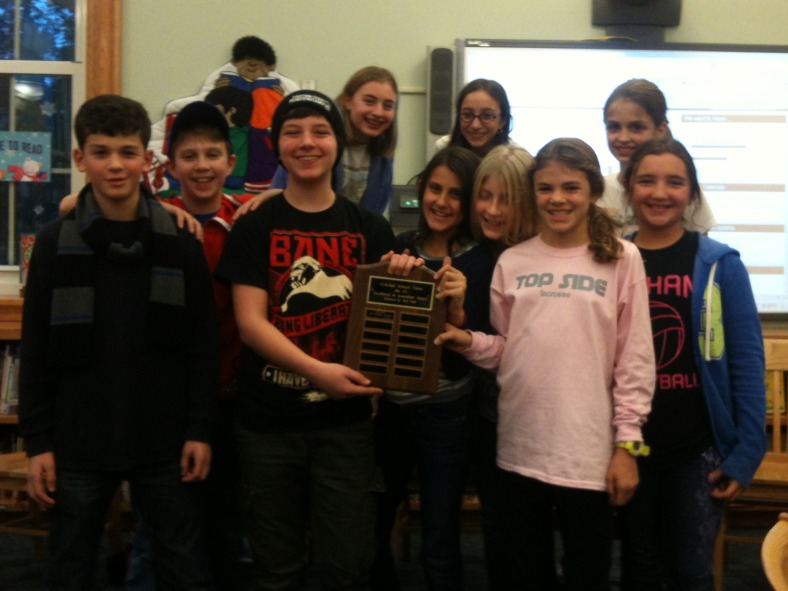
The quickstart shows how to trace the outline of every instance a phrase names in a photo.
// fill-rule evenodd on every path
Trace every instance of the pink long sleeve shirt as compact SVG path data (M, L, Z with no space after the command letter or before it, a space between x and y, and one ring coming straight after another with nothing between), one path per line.
M500 388L497 463L502 468L555 485L594 490L605 490L605 479L616 441L641 441L641 428L649 411L655 383L655 365L644 267L636 246L623 241L623 257L611 263L597 263L586 246L562 249L547 246L539 236L505 251L499 259L491 285L491 322L498 332L497 336L474 332L471 346L464 355L482 368L497 368Z

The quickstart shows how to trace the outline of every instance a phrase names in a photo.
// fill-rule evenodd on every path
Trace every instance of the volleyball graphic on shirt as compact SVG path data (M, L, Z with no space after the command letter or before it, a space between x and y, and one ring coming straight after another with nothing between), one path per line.
M683 347L686 336L686 331L681 316L674 308L665 303L657 301L651 301L649 305L652 323L653 337L657 372L667 367L678 357Z

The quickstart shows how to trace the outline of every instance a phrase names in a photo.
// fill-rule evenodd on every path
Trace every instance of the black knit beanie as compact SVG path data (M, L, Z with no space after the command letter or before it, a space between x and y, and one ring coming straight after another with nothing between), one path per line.
M346 141L343 119L339 110L333 101L327 96L315 90L299 90L285 96L276 109L273 116L271 135L274 153L279 159L279 151L278 142L282 127L285 121L290 118L288 114L295 109L302 108L314 111L316 115L324 117L332 127L337 143L337 155L335 163L341 159Z

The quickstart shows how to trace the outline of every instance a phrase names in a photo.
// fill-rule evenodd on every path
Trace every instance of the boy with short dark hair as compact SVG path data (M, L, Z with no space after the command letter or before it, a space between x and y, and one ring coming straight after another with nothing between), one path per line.
M139 184L152 159L147 147L151 124L142 105L124 97L105 95L88 100L79 110L74 125L79 147L74 150L74 161L90 182L80 193L75 210L40 230L31 261L24 306L20 373L20 428L29 453L28 492L35 501L51 510L47 589L92 589L98 549L108 508L120 483L128 479L135 504L147 524L156 560L158 589L209 589L210 585L199 566L202 514L199 488L192 484L207 477L211 456L210 439L218 381L218 333L210 274L200 244L186 232L179 232L174 221Z
M289 173L289 187L237 221L229 237L216 274L231 283L239 331L245 345L239 373L239 409L237 430L248 531L254 558L253 575L258 588L303 588L306 563L306 523L310 522L315 559L323 589L367 590L374 543L371 487L375 472L370 396L379 393L363 375L341 364L352 289L352 277L357 265L378 261L395 246L393 232L385 219L335 194L331 187L332 170L344 147L344 132L340 112L329 98L315 91L298 91L285 97L273 116L272 138L277 157Z

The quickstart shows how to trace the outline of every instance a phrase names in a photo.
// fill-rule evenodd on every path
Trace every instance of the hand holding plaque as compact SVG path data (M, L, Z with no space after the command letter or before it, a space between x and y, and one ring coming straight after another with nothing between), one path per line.
M437 390L441 348L432 342L444 329L447 305L436 299L437 289L433 271L423 267L417 267L406 277L390 274L388 270L388 262L357 266L354 274L352 303L345 347L344 364L359 371L371 380L372 385L386 388L434 395Z

